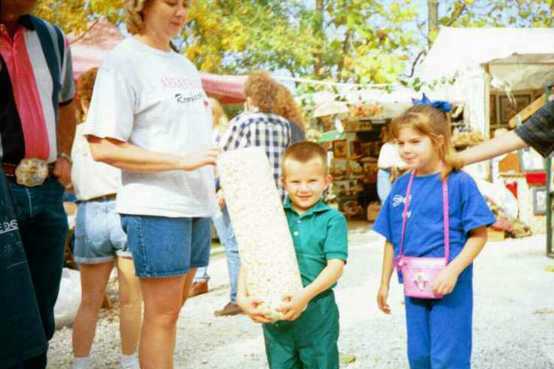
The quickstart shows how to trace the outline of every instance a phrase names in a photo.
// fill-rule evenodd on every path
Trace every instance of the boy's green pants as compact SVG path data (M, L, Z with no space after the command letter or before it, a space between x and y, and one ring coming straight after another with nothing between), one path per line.
M339 369L339 357L337 343L339 335L339 315L333 292L329 290L318 296L309 304L307 308L296 321L280 321L273 324L264 324L263 328L265 341L266 353L270 369Z

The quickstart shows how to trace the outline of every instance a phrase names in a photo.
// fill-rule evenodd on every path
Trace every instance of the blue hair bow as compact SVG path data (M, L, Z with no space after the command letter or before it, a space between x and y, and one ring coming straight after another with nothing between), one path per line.
M430 100L423 92L423 95L421 99L416 99L412 98L412 103L415 105L428 105L445 113L451 112L452 110L452 105L450 102L442 100L438 100L434 101Z

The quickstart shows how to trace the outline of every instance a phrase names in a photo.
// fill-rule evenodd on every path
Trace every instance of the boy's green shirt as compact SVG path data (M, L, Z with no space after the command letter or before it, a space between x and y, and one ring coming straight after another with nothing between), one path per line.
M347 261L348 256L347 225L346 219L342 213L330 207L321 200L300 216L292 207L291 200L287 197L284 203L284 207L290 232L293 239L303 285L305 287L315 280L327 265L327 260L336 259Z

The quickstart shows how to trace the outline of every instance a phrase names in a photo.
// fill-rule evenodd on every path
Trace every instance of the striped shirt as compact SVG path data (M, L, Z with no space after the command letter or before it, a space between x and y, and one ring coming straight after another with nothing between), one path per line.
M281 162L285 151L291 143L291 125L289 121L278 115L263 113L242 113L231 120L225 135L221 139L220 146L223 151L235 150L235 149L251 147L259 147L264 148L273 170L274 178L277 186L282 196L283 193L279 179L281 175Z
M22 158L36 158L53 162L57 159L57 122L59 105L70 103L74 95L74 86L69 45L60 30L46 22L30 16L21 16L18 27L12 38L4 24L0 24L0 96L0 156L3 162L17 164ZM45 27L36 27L34 20L42 22ZM65 43L61 49L55 41L59 39ZM51 45L48 49L42 45Z
M554 101L550 101L535 113L523 124L516 127L515 132L521 139L545 157L549 156L554 150Z

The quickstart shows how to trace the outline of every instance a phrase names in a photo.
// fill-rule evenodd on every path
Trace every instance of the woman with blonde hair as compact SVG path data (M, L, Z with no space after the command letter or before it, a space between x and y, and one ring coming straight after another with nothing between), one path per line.
M139 347L139 360L142 369L172 369L177 321L197 268L207 266L210 244L210 219L216 208L213 168L219 152L213 147L212 126L209 106L198 71L190 61L175 51L170 40L180 34L187 20L189 1L150 0L133 0L127 2L127 27L132 36L126 39L110 52L99 70L85 129L93 156L97 160L122 169L122 185L117 193L116 208L120 214L140 282L144 304L143 322Z

